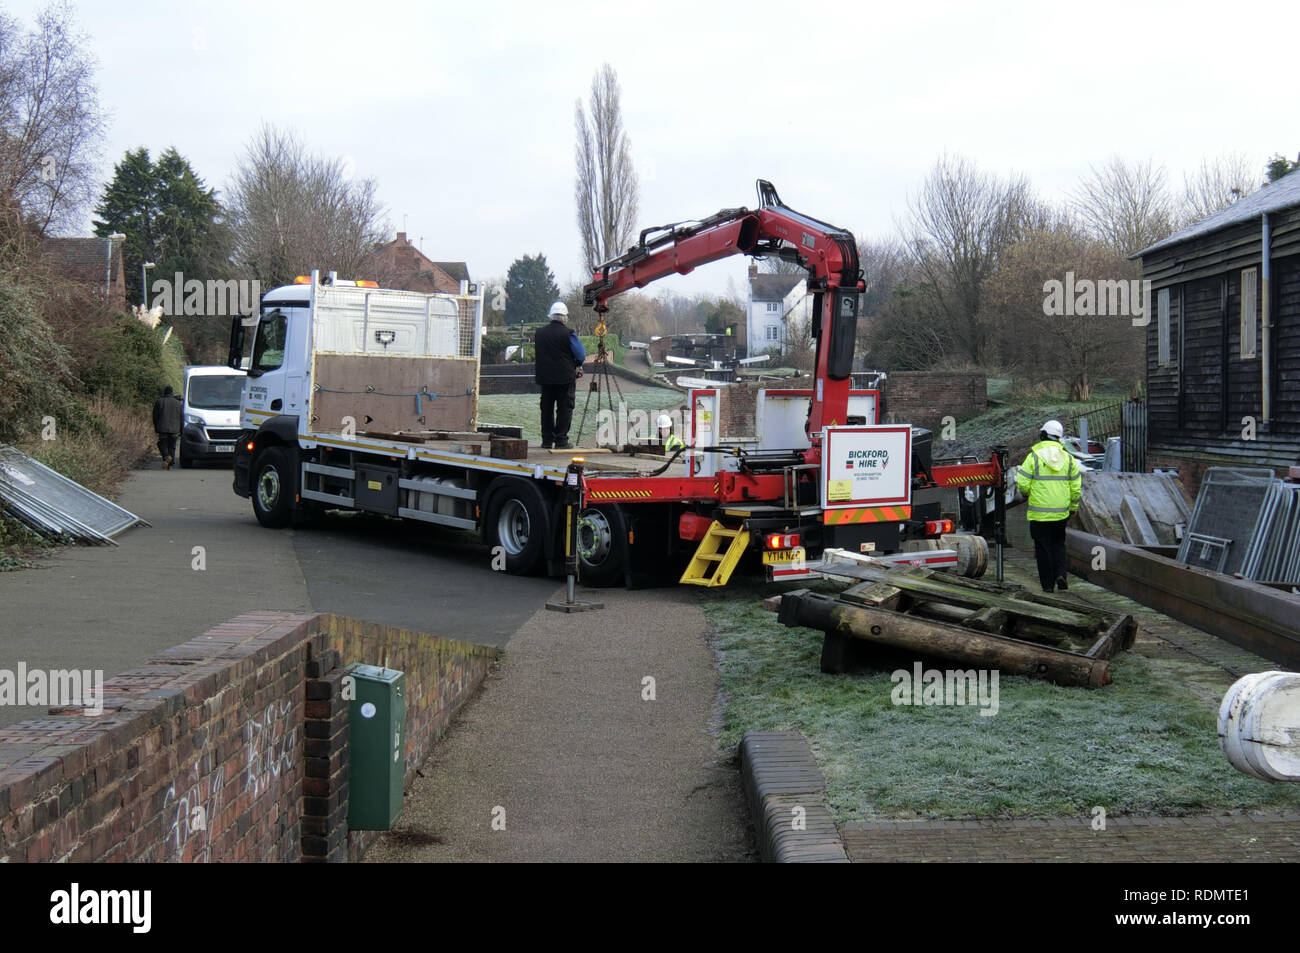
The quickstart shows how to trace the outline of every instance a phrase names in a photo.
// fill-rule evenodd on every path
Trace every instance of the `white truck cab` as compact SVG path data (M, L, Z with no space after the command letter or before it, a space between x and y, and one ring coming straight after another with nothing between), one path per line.
M236 442L240 432L240 411L241 395L246 377L245 372L224 366L195 366L185 367L183 391L183 427L180 441L179 460L181 467L188 468L201 460L219 460L233 461Z

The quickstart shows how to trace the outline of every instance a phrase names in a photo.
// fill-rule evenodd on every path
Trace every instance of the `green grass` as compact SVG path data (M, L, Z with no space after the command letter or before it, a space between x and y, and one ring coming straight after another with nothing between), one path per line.
M479 398L478 421L484 423L520 427L528 440L539 443L541 438L539 398L537 394L487 395ZM622 400L628 411L642 411L654 417L659 412L673 413L685 402L685 394L666 388L646 387L621 379L617 382L620 390L612 393L614 409L618 413L621 390ZM577 381L576 402L570 436L576 437L584 415L584 407L588 405L585 425L582 430L583 444L592 447L600 419L599 410L607 405L607 395L603 392L598 395L589 391L590 374Z
M720 742L736 745L747 730L801 730L808 739L826 776L829 807L839 822L876 818L1086 815L1096 805L1112 813L1182 814L1208 810L1300 805L1300 785L1270 785L1239 773L1228 764L1218 745L1215 708L1193 697L1169 663L1124 652L1111 665L1113 684L1094 691L1016 677L1000 678L998 714L982 717L978 706L893 706L891 672L897 668L910 669L913 659L899 657L843 675L823 675L819 669L822 632L780 625L759 603L772 590L734 581L726 593L709 593L702 598L720 663L726 705ZM950 662L927 661L926 668L967 668Z

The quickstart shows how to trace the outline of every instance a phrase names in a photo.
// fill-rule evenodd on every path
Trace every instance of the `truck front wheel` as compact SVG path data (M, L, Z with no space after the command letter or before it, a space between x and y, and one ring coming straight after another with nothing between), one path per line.
M547 506L541 492L531 481L515 478L509 478L500 482L490 495L485 521L486 537L495 557L498 546L505 559L505 571L515 575L533 575L543 566L549 522Z
M278 528L289 525L292 517L294 497L296 493L296 472L291 456L283 447L269 447L261 452L253 462L251 483L253 508L258 521L264 526Z

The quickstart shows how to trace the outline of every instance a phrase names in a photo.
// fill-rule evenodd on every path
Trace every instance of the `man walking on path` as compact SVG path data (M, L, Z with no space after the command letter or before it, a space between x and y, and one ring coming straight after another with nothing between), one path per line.
M164 470L168 470L174 461L177 439L181 431L182 419L182 401L179 395L175 395L171 386L167 386L162 395L155 403L153 410L153 424L158 437L157 445L162 458Z
M563 301L555 301L549 311L550 323L535 333L535 380L541 389L540 409L541 415L542 448L571 449L568 437L575 401L575 381L586 358L585 350L575 333L565 325L569 314Z
M1017 475L1016 482L1027 501L1027 519L1034 544L1041 588L1047 593L1068 589L1068 560L1066 548L1066 522L1077 511L1081 496L1081 472L1078 464L1062 444L1063 426L1058 420L1048 420L1040 430L1040 441L1031 448Z

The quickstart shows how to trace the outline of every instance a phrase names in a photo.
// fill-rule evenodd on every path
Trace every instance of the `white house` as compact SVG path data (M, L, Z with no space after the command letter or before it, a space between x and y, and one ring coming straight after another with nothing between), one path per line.
M755 265L751 265L749 271L749 302L747 322L747 356L758 356L775 347L785 350L787 338L793 326L811 319L811 297L808 293L806 279L799 275L759 274Z

